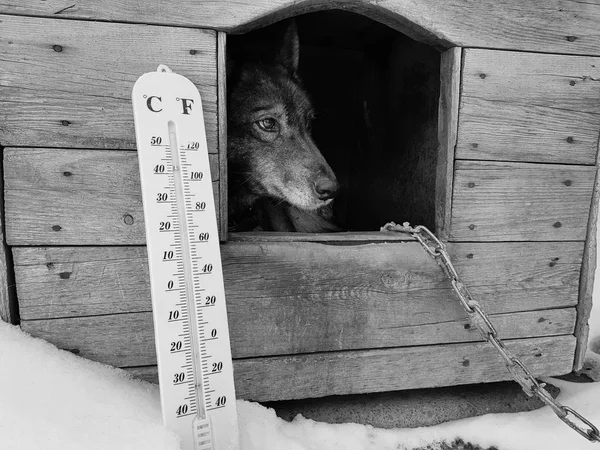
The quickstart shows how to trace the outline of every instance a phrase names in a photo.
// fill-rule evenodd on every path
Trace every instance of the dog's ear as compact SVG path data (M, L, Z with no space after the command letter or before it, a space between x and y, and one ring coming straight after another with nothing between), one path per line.
M279 46L275 54L275 63L280 64L286 68L291 73L295 75L298 71L299 55L299 40L296 22L292 18L289 23L284 33Z

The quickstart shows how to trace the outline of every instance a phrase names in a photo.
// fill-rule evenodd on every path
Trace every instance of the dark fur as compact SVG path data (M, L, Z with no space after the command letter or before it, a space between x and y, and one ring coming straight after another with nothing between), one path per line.
M310 124L314 116L312 105L298 77L298 38L293 22L285 34L273 62L246 62L236 66L229 77L228 122L229 216L233 229L240 230L252 229L257 226L265 230L318 232L335 230L331 217L330 203L338 188L336 177L310 136ZM275 131L264 127L276 123Z

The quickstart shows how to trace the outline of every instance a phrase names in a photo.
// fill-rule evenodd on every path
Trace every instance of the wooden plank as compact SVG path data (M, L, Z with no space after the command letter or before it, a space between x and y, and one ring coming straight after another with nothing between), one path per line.
M281 355L289 355L327 351L416 346L481 341L481 336L476 329L467 328L468 318L433 324L388 327L371 322L359 325L350 323L345 333L340 333L335 342L319 330L318 321L306 322L302 332L293 336L298 342L292 342L278 330L277 323L271 322L268 336L256 327L248 324L249 319L241 316L235 314L229 311L231 345L233 358ZM45 320L21 320L21 328L26 332L49 341L61 348L69 349L81 356L116 366L134 366L156 364L152 311L135 313L82 317L74 317ZM493 315L491 317L502 338L515 339L572 334L574 329L576 313L574 308ZM317 341L311 337L314 333L323 336L324 340ZM380 313L375 312L378 321L383 321Z
M222 246L224 272L230 327L236 355L276 354L350 348L358 346L395 346L406 340L450 338L446 327L464 333L464 312L450 291L449 284L439 268L417 243L376 244L345 246L310 243L230 243ZM147 312L151 311L146 253L144 248L73 247L47 248L14 248L21 317L26 320ZM544 315L548 309L569 308L576 305L583 243L533 243L451 244L449 250L458 270L473 294L492 315L535 310ZM431 325L428 333L402 337L410 327ZM476 332L468 332L465 338L471 339Z
M17 302L13 268L12 255L9 248L6 244L5 235L5 219L4 196L0 196L0 320L13 324L17 324L19 320L18 313L18 306ZM0 176L0 191L4 191L4 180ZM5 150L0 148L0 154Z
M2 57L2 90L0 114L0 141L1 145L104 148L135 148L135 141L131 103L131 90L138 77L147 72L155 71L159 63L166 64L174 71L189 78L199 89L202 96L209 148L212 153L217 153L216 33L210 30L190 29L123 24L56 20L11 16L0 16L4 35L11 37L0 41L0 53Z
M485 100L480 98L462 96L460 119L460 132L457 143L456 154L458 159L493 160L504 160L530 162L541 162L594 165L600 122L600 114L596 114L527 104Z
M310 398L334 395L342 395L490 382L512 379L500 357L488 343L478 343L383 350L301 355L279 358L262 358L234 361L237 396L259 401L299 398ZM574 343L574 336L553 337L507 342L507 346L524 362L535 376L570 373Z
M438 120L439 149L437 158L435 200L435 222L437 235L444 240L448 238L452 208L452 190L454 162L454 156L457 139L459 114L460 87L462 48L456 47L442 53L440 64L440 94Z
M270 232L237 232L229 233L229 242L253 242L257 243L266 242L327 242L352 243L412 241L415 239L410 235L402 233L382 231L364 232L345 232L323 233L304 233L296 232L292 233L276 232Z
M226 89L227 83L226 54L226 34L218 31L217 36L217 94L218 128L219 162L220 197L219 210L219 232L221 241L227 241L228 234L228 192L227 161L227 93Z
M234 360L234 373L237 397L257 401L281 400L423 388L498 381L512 379L500 357L490 345L482 342L478 343L386 349L381 350L336 352L301 355ZM510 341L506 344L529 368L535 376L570 373L575 342L574 336L560 336ZM155 366L124 368L133 375L157 383Z
M131 151L6 148L5 152L4 167L7 240L11 245L48 244L76 244L84 245L145 243L145 235L137 153ZM210 154L210 159L215 201L218 206L219 192L219 177L218 155Z
M577 320L575 332L577 339L577 344L574 362L574 371L580 371L583 369L588 345L589 328L588 323L593 305L593 295L595 276L597 265L597 247L599 206L600 194L600 160L596 167L596 176L590 209L587 232L586 242L585 242L579 287L579 299L577 307ZM600 141L598 147L598 153L600 157Z
M462 96L482 99L493 102L506 102L596 114L600 114L598 107L600 100L600 58L501 51L478 49L465 49L462 79Z
M461 159L542 162L595 165L600 114L598 107L600 101L600 58L499 51L476 49L465 49L459 127L461 131L458 137L456 156Z
M455 161L453 208L450 239L458 241L538 241L585 240L595 174L595 166L579 166L479 161Z
M596 27L600 20L600 4L570 0L547 0L542 3L531 0L490 0L474 2L451 0L425 0L419 1L383 0L374 4L365 0L341 3L333 6L366 15L419 39L435 45L451 42L456 46L495 48L574 54L600 54L600 41ZM240 0L235 2L182 0L176 3L149 0L143 3L112 0L82 1L75 4L66 0L6 0L0 8L2 13L64 18L167 24L241 31L262 26L293 15L332 8L331 3L323 0L304 2L299 6L294 0Z

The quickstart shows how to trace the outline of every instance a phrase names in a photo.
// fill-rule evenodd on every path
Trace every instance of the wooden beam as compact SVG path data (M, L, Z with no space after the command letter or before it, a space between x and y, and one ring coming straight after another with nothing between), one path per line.
M462 98L461 111L460 132L457 148L457 158L462 159L560 163L594 165L597 142L597 131L600 127L600 114L505 102L492 101L466 96Z
M594 183L595 166L583 166L477 161L455 161L453 208L450 239L457 241L536 241L585 240L589 213Z
M459 128L456 157L462 159L539 162L595 165L598 134L600 123L600 88L600 58L537 54L476 49L465 49Z
M184 0L174 3L151 0L140 3L123 2L115 0L85 0L75 4L62 0L6 0L0 8L0 13L117 22L132 22L208 28L239 32L263 26L288 17L313 11L338 8L364 14L425 42L438 46L478 47L572 54L600 54L600 39L597 32L597 25L600 21L600 4L570 0L547 0L542 4L533 0L489 0L474 2L466 2L451 0L425 0L419 1L385 0L375 3L364 0L333 2L323 0L310 0L299 2L292 0L241 0L234 2L219 0Z
M141 198L135 153L108 151L97 153L81 150L37 149L7 149L5 160L7 241L9 245L139 245L145 243ZM463 161L458 161L455 165L451 240L585 240L587 220L593 187L594 166ZM218 182L214 182L213 189L218 200ZM219 174L218 168L213 168L213 174ZM66 176L65 171L76 175Z
M219 231L221 241L227 241L228 225L228 191L227 160L227 96L226 41L226 34L222 32L217 32L217 94L218 140L219 166L219 188L220 202L218 203Z
M473 97L498 102L507 102L598 114L598 104L600 97L598 86L600 82L600 58L544 54L535 54L520 52L496 51L481 49L464 49L464 58L462 96Z
M586 240L584 248L583 259L579 287L579 299L577 307L577 320L575 332L577 339L577 344L574 363L574 371L581 371L584 367L585 358L587 353L589 329L588 321L590 317L593 305L593 295L595 275L597 268L597 245L600 192L600 159L598 159L596 169L596 176L590 209ZM600 140L598 146L598 156L600 156Z
M447 240L449 232L452 209L452 190L455 148L457 140L459 114L461 66L462 62L462 48L455 47L442 53L440 65L440 94L438 118L438 130L439 148L436 167L435 212L435 221L437 235L442 239Z
M4 161L7 240L11 244L36 241L40 243L93 245L101 243L123 244L132 243L145 244L145 233L137 153L131 151L6 148ZM219 198L219 177L218 155L212 153L209 157L213 179L213 189L217 206ZM29 211L27 218L20 214L25 210ZM39 233L43 233L45 238L34 237Z
M240 398L257 401L281 400L423 388L511 380L510 376L499 356L488 343L478 343L392 349L372 351L360 351L234 360L234 373L236 388L236 395ZM572 365L572 354L575 344L573 335L559 337L509 341L508 346L532 371L535 376L569 373ZM156 366L125 368L130 374L157 383Z
M372 347L396 346L459 339L474 340L475 330L465 331L465 314L451 292L448 281L435 263L417 243L375 244L344 246L315 243L230 243L222 247L225 286L234 353L238 357ZM95 320L92 316L118 316L151 311L146 249L137 247L14 248L15 265L22 320L32 323L54 318ZM450 244L449 250L458 270L473 294L490 314L501 315L537 310L522 332L559 327L561 333L573 327L572 321L546 320L548 310L575 307L577 300L577 288L583 243L540 243Z
M248 359L234 362L236 391L240 397L258 401L307 398L409 389L489 382L512 379L503 362L492 346L486 343L479 343L381 350L302 355L289 357ZM506 344L530 369L534 376L570 373L575 340L573 336L558 337L511 341Z
M0 16L4 35L11 37L0 41L0 53L2 57L2 93L0 113L0 143L4 146L76 147L93 148L135 148L135 140L131 102L131 91L136 80L146 72L155 71L159 64L166 64L174 71L189 78L199 89L202 96L209 151L217 153L217 111L216 32L208 30L93 22L51 20L31 17Z
M15 324L19 323L18 306L15 285L12 255L10 249L6 244L5 231L5 218L4 195L0 196L0 320L8 323ZM4 191L4 179L0 176L0 191ZM5 152L0 146L0 153ZM1 163L0 167L3 167Z
M255 317L242 317L242 308L237 305L229 314L231 346L233 358L244 358L344 350L342 351L397 347L426 346L440 344L483 341L477 329L468 328L468 318L431 324L394 326L380 311L374 311L374 317L364 324L348 322L343 330L328 328L323 330L324 321L305 321L300 332L285 336L287 325L279 325L271 320L262 320L260 324L249 324ZM60 318L48 320L21 320L21 328L29 334L49 341L61 348L68 349L83 357L117 366L136 366L156 364L156 358L152 312L126 313L96 316ZM576 315L574 308L559 309L492 315L491 318L503 339L516 339L573 334ZM297 321L305 319L302 315Z

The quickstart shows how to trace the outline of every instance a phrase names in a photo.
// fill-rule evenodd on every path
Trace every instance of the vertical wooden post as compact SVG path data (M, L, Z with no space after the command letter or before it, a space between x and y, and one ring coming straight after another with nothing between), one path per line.
M454 47L442 53L440 69L440 93L438 123L438 131L439 147L437 159L435 198L435 226L437 235L447 241L450 231L450 227L453 179L454 156L457 139L460 93L461 79L462 47Z
M4 148L0 147L2 160L0 160L0 171L3 175L0 179L0 187L1 191L0 200L0 319L8 323L17 324L19 321L13 267L12 256L10 250L6 244L5 232L4 195L4 166L3 162L4 154Z
M228 204L227 171L227 96L226 85L227 81L226 60L226 33L222 32L217 32L217 106L218 138L219 166L220 170L219 176L220 194L220 201L218 214L220 227L220 241L226 241L228 236Z
M587 235L584 248L583 259L579 284L579 298L577 308L577 319L575 329L575 334L577 341L573 369L575 371L581 371L583 367L587 348L589 329L588 323L593 303L593 291L597 257L597 227L600 192L600 140L599 138L598 151L596 158L596 176L588 220Z

